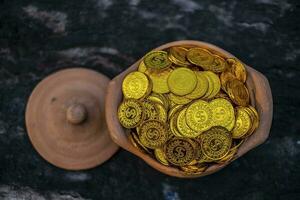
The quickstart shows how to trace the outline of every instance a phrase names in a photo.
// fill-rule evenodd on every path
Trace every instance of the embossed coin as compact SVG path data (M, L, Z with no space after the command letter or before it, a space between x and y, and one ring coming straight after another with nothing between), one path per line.
M144 58L144 62L147 68L155 69L158 70L167 68L172 65L171 64L170 60L168 59L168 55L166 51L152 51L147 54L146 54Z
M162 94L170 92L167 82L168 77L173 70L170 68L169 68L159 72L153 72L151 73L147 71L145 72L149 77L151 80L153 85L152 90L153 92Z
M123 127L128 128L132 128L136 127L143 121L144 117L143 107L141 103L138 101L134 99L125 99L120 105L118 109L118 116L119 120Z
M164 152L163 149L159 148L154 150L154 154L157 160L162 164L168 166L169 164L167 160Z
M234 120L235 116L234 113L234 109L231 103L225 99L221 98L217 98L217 99L212 100L209 104L211 108L212 112L213 125L216 126L222 126L226 128L226 127L230 125L230 123Z
M214 127L213 127L209 130L205 131L201 136L201 144L202 150L204 155L213 160L217 160L221 159L227 155L230 149L232 143L232 139L230 135L230 132L225 128L220 126L216 126Z
M230 69L231 73L233 73L236 78L244 83L246 82L247 76L245 67L242 63L242 62L235 58L229 58L226 60L229 65L229 71Z
M162 122L155 120L150 120L146 121L141 124L139 134L140 132L140 140L143 145L151 149L154 149L159 148L167 141L168 137L167 129L166 125Z
M208 76L211 82L208 83L211 83L209 87L213 88L212 89L210 93L206 95L205 94L205 98L210 99L214 97L220 90L221 86L219 77L214 73L210 71L206 71L202 73L207 76Z
M195 159L195 151L194 147L192 143L189 139L183 138L173 138L166 143L165 148L166 159L171 163L178 166L183 166L188 164L193 160Z
M187 68L181 68L176 68L169 76L167 81L170 91L175 94L179 96L182 96L191 93L195 88L197 84L197 78L195 73L191 70Z
M174 93L169 93L168 96L170 101L174 103L175 104L180 105L184 105L189 103L193 100L187 98L184 96L179 96L172 94Z
M209 69L214 72L217 73L219 73L225 71L226 67L227 69L227 64L225 60L221 56L215 55L213 55L214 59L212 65L209 66Z
M249 115L245 110L243 107L238 107L236 108L237 112L237 116L236 119L235 126L232 131L232 137L236 139L243 138L248 132L251 127L251 120Z
M158 109L152 101L148 100L144 100L142 103L142 104L144 108L145 117L144 118L145 122L147 120L154 119L158 119L159 117Z
M187 108L183 108L185 109L181 110L178 116L177 121L177 127L182 136L192 138L197 137L200 133L201 132L197 132L193 130L187 125L186 120L186 116L185 118Z
M187 59L193 64L198 65L196 66L200 66L205 69L206 69L213 64L214 58L211 52L206 49L200 48L191 48L187 53Z
M148 70L147 69L145 65L143 60L142 60L139 65L138 67L138 71L144 73Z
M227 93L233 102L238 105L242 106L246 106L250 103L249 102L250 99L248 90L242 82L236 79L235 79L228 81L229 82L225 85L227 86L227 90L226 88Z
M158 114L158 120L163 122L167 122L167 112L163 105L160 103L154 103L156 108L157 108Z
M144 73L136 71L128 74L124 79L122 85L122 90L125 97L125 98L129 98L140 99L146 95L149 91L148 88L150 84L149 85L149 80L147 76Z
M195 131L200 132L206 131L207 130L211 127L212 121L212 111L209 105L206 101L201 100L197 100L188 107L186 111L186 121L189 127Z
M203 75L203 72L195 72L197 77L197 84L195 88L191 93L186 95L185 97L189 99L196 99L200 98L207 92L208 86L208 82L207 78Z
M187 59L186 56L188 50L186 48L182 47L171 47L169 50L169 59L175 64L179 66L181 66L185 67L190 65L190 64Z

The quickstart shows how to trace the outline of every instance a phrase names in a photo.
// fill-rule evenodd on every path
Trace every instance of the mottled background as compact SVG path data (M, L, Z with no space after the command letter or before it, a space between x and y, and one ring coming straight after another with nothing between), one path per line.
M30 0L0 0L0 199L20 199L33 200L56 199L60 200L99 199L164 199L169 200L200 199L205 200L236 199L240 200L261 199L300 199L300 88L299 84L300 68L299 64L300 46L300 0L213 0L118 0L67 0ZM156 171L128 152L121 150L111 159L103 165L91 170L76 172L61 170L44 161L33 148L28 138L24 122L24 110L30 93L36 84L49 74L59 69L78 66L94 69L112 78L121 72L152 48L167 42L181 39L192 39L206 41L217 45L231 52L243 61L266 75L270 82L274 100L274 119L270 137L264 144L248 153L223 170L207 177L190 180L183 180L167 176Z

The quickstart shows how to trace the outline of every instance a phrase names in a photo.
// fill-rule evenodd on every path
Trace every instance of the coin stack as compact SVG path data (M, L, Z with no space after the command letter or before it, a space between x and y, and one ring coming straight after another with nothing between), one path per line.
M131 130L128 136L133 145L142 152L150 155L163 165L177 168L188 174L202 174L211 164L230 162L234 157L239 147L247 137L251 135L259 125L259 117L257 111L250 104L249 92L245 84L247 77L245 67L237 58L225 58L213 51L195 46L174 46L160 51L151 51L142 58L139 64L138 71L131 72L123 79L122 88L124 98L118 109L118 117L122 126Z

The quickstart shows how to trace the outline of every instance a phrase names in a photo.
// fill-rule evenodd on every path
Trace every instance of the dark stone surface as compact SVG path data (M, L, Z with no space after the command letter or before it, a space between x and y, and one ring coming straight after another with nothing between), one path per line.
M299 59L300 51L300 2L296 0L252 0L236 1L157 0L147 1L135 0L113 1L107 0L73 1L47 0L41 1L35 0L29 1L0 0L0 199L162 199L173 200L184 199L237 199L241 200L256 199L300 199L300 115ZM243 61L266 75L271 83L274 101L274 119L270 137L266 143L248 153L220 172L203 178L188 180L178 179L161 174L128 152L121 150L109 161L95 169L77 172L71 172L59 169L49 164L40 157L30 144L24 123L24 112L28 97L36 84L49 74L59 69L78 66L94 69L107 75L111 78L121 72L152 48L167 42L182 39L203 40L217 45L231 52Z

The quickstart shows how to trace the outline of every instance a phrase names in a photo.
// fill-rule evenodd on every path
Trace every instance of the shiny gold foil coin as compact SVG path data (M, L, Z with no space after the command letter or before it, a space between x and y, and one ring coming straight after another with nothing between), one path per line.
M140 136L140 140L142 144L148 148L153 149L159 148L167 141L168 137L167 129L166 125L162 122L155 120L149 120L144 122L143 122L140 127L140 133L139 131Z
M146 65L145 65L143 60L142 60L139 65L138 67L138 71L144 73L148 70L147 69Z
M210 99L212 98L220 91L221 85L219 77L214 73L210 71L204 71L206 72L202 72L209 77L212 83L210 86L211 88L212 86L212 90L210 94L205 96L205 98Z
M204 72L195 72L197 77L197 84L195 88L191 93L186 95L185 97L189 99L197 99L202 97L203 96L204 96L208 89L208 84L209 84L207 79L203 73Z
M176 95L181 96L191 93L195 88L197 84L197 78L195 73L191 70L187 68L181 68L183 67L179 68L176 68L169 76L167 81L170 91Z
M235 116L234 109L231 103L225 99L219 98L217 99L215 99L210 102L209 105L210 106L212 111L212 115L213 125L216 126L221 126L226 128L226 127L230 125L230 123L234 120Z
M155 107L157 108L158 114L158 120L163 122L167 122L167 112L163 105L160 103L155 103Z
M212 111L209 105L206 101L200 100L198 100L188 106L186 112L186 121L189 127L195 131L200 132L206 131L207 130L211 127L212 123Z
M153 69L155 70L159 70L167 68L171 66L171 63L169 59L168 58L168 53L165 51L152 51L147 54L146 54L144 58L144 62L147 68Z
M249 103L250 99L248 90L244 84L240 81L236 79L232 79L234 80L228 81L226 91L229 96L234 103L241 106L245 106L249 105Z
M147 71L145 72L149 77L151 80L153 85L152 90L153 92L162 94L170 92L169 87L167 83L167 81L168 77L173 70L170 68L163 70L159 72L151 72L151 73Z
M138 101L134 99L125 99L120 105L118 109L118 116L119 120L123 127L128 128L132 128L136 127L143 121L144 117L144 112L142 104Z
M220 56L217 55L213 55L214 59L212 64L209 67L210 70L216 73L220 73L226 70L227 66L227 64L225 60L225 59Z
M242 62L235 58L229 58L226 60L229 65L229 70L233 73L236 78L244 83L246 82L247 76L246 70L244 64L243 66Z
M134 141L135 145L137 145L139 150L143 152L145 152L149 154L153 154L149 151L150 150L146 148L141 142L137 134L138 133L136 133L132 131L131 134L132 137Z
M201 48L192 48L188 50L187 54L187 58L191 63L201 67L205 69L209 69L207 68L212 65L214 60L214 56L213 55L209 50Z
M178 105L184 105L189 103L193 100L187 98L184 96L179 96L172 94L174 93L169 93L168 96L170 101L175 104Z
M176 112L176 114L175 112L172 118L171 118L169 122L170 122L170 130L173 135L177 137L182 137L182 136L178 129L177 128L177 120L179 113L180 112Z
M181 110L177 118L177 128L179 132L180 132L182 136L186 137L191 138L197 137L200 133L201 132L197 132L193 130L187 125L186 120L186 112L187 108L183 108L185 109Z
M166 143L165 147L165 151L166 159L171 163L174 165L178 166L182 166L186 165L192 161L195 157L195 151L194 147L192 143L189 139L181 138L173 138Z
M154 152L155 158L162 164L168 166L169 164L169 162L167 160L164 152L163 149L159 148L160 149L155 149Z
M181 66L185 67L190 65L190 64L187 59L186 56L188 50L186 48L182 47L171 47L169 50L169 60L175 64L179 66Z
M227 155L231 147L232 141L230 134L226 128L220 126L216 126L214 127L213 127L209 130L204 132L201 136L201 144L202 150L204 155L213 160L217 160L221 159Z
M144 100L142 103L142 104L144 108L144 115L145 113L144 121L148 120L159 119L159 115L157 106L154 105L156 104L149 100Z
M236 110L237 115L234 129L232 131L232 137L236 139L242 138L247 134L251 127L251 120L249 115L245 110L243 107L237 107Z
M175 113L181 109L182 109L183 105L176 105L174 106L169 110L168 115L168 119L171 119Z
M149 80L147 76L141 72L136 71L128 74L124 79L122 85L122 90L125 97L125 98L129 98L140 99L144 97L147 93L149 91L148 88L150 84L149 85Z
M232 73L228 71L225 71L221 73L220 78L221 86L224 91L226 91L226 86L227 82L231 80L236 79L236 78Z

